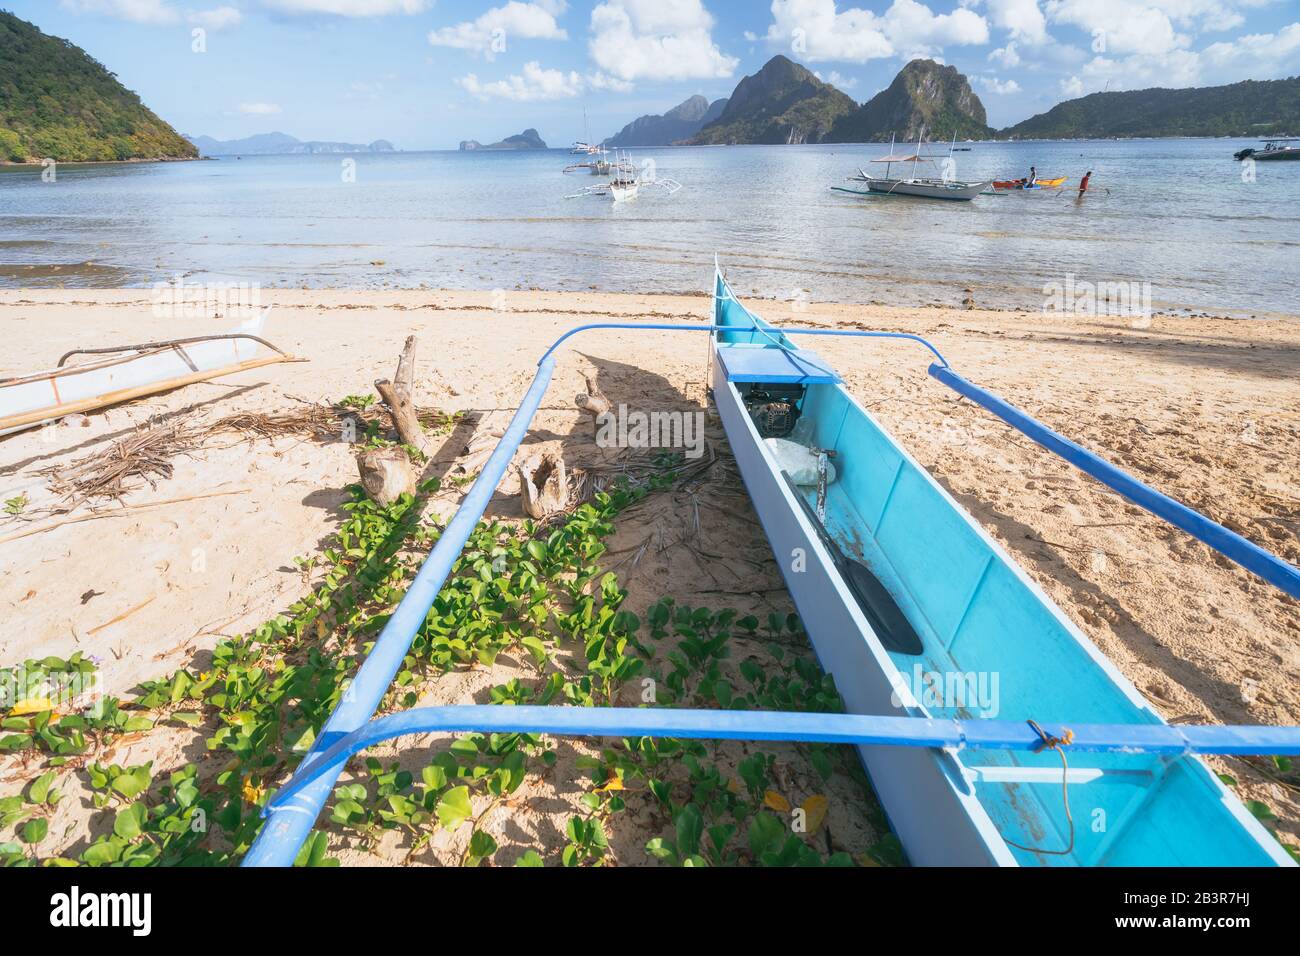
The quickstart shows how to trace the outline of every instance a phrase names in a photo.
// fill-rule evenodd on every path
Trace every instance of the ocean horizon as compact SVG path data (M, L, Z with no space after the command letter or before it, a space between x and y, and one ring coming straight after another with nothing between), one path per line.
M1291 210L1300 208L1300 171L1291 164L1261 164L1249 170L1232 158L1240 138L1147 139L959 142L949 172L956 179L1018 178L1035 165L1040 177L1068 176L1063 189L980 197L969 203L942 203L898 196L854 196L831 190L889 148L883 144L657 148L631 152L645 173L684 184L674 195L648 188L630 204L573 194L600 178L560 172L571 161L568 150L442 150L243 156L184 162L57 165L52 182L40 167L0 166L0 288L131 288L167 282L246 283L266 288L533 289L652 293L700 292L717 253L745 294L766 298L912 306L974 304L983 308L1038 308L1062 282L1124 284L1143 290L1153 309L1249 317L1288 313L1298 294ZM948 143L924 147L940 164L948 158ZM1090 193L1079 202L1077 182L1091 168Z

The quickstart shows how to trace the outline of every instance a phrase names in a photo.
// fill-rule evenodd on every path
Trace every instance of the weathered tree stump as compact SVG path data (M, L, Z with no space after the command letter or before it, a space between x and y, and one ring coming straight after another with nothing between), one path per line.
M588 393L576 395L574 401L577 406L591 415L593 422L593 431L598 434L601 423L601 417L612 412L612 404L599 388L594 377L588 374L584 376Z
M569 491L565 465L561 455L548 451L532 455L518 465L524 511L533 518L543 519L564 510L568 504Z
M431 456L433 449L419 422L415 403L414 380L416 336L407 336L399 361L394 381L376 380L374 386L384 405L388 408L395 428L402 442L413 447L426 456Z
M394 503L403 494L415 494L417 489L417 473L406 451L402 447L391 446L368 449L359 453L356 458L363 487L371 499L385 507Z

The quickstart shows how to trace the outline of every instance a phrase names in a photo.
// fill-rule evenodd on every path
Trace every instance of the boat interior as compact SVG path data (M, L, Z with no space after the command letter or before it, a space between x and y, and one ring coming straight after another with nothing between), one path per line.
M889 675L904 710L912 716L1035 721L1059 727L1072 723L1150 724L1161 720L1130 684L964 509L855 401L824 361L756 317L737 301L719 277L714 323L737 328L715 333L715 356L749 413L754 436L772 468L780 468L768 438L790 439L833 462L834 480L788 488L804 497L803 520L822 523L833 544L877 578L922 640L920 653L905 653L868 627L864 639L880 641L897 673ZM1268 864L1270 857L1240 823L1244 811L1198 757L1068 751L1068 772L1058 751L1029 752L966 750L955 756L982 806L1019 863L1037 865L1124 865L1161 860L1180 865ZM1071 819L1067 814L1062 783L1067 779Z

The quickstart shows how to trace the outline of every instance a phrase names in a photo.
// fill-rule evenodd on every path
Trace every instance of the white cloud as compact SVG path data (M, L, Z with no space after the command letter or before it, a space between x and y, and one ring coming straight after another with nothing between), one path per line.
M487 82L480 81L476 74L471 73L457 80L458 84L469 93L480 98L501 98L524 102L570 98L577 96L585 89L586 81L576 72L542 68L537 61L525 63L521 74L511 75L502 80Z
M1075 76L1071 76L1067 79L1062 79L1059 84L1061 92L1065 97L1072 99L1081 97L1085 95L1085 89L1082 82L1076 74Z
M262 5L281 12L296 14L329 14L357 18L398 14L413 14L422 12L432 5L432 0L261 0Z
M1249 77L1255 79L1279 78L1296 73L1300 57L1300 22L1294 22L1275 33L1246 35L1231 41L1212 44L1200 52L1203 68L1213 82L1232 82Z
M817 78L841 90L848 90L855 86L857 82L856 78L848 77L833 69L830 73L824 76L819 72L813 73Z
M276 104L264 102L252 102L250 103L241 103L238 108L239 112L248 115L270 115L282 113L281 107Z
M997 76L978 76L977 81L982 87L995 94L1004 95L1019 93L1021 88L1015 79L1002 81Z
M593 9L590 22L589 54L604 72L624 81L643 79L676 80L731 77L739 60L723 53L711 37L713 19L699 0L605 0Z
M839 61L862 62L872 59L896 56L906 60L920 56L936 56L948 45L977 45L989 42L988 24L981 15L963 6L947 14L936 14L927 6L914 0L895 0L883 15L855 7L838 10L835 0L772 0L773 22L768 29L767 40L775 45L788 47L796 57L811 61Z
M163 0L61 0L62 6L75 11L101 14L138 23L168 24L179 22L179 12Z
M1300 22L1294 22L1273 33L1252 34L1210 44L1200 51L1180 48L1129 53L1121 56L1096 55L1062 84L1062 91L1081 95L1083 91L1128 90L1156 87L1171 88L1229 84L1246 79L1273 79L1293 75L1300 60Z
M240 10L231 6L221 6L209 10L193 11L188 14L188 19L192 22L209 30L216 31L240 25L243 18Z
M1003 47L991 51L987 57L990 62L998 63L1005 68L1013 68L1021 62L1015 41L1010 41Z
M567 40L567 32L558 26L555 18L564 12L566 5L562 0L537 0L530 2L511 1L502 6L492 8L474 20L434 30L428 34L429 44L483 53L491 61L499 51L503 53L513 39L542 39Z
M1049 41L1044 14L1040 9L1037 0L988 0L989 17L996 26L1008 30L1012 38L1028 45L1038 45Z
M1053 22L1075 26L1092 35L1092 52L1105 56L1131 54L1160 55L1188 47L1192 39L1186 34L1179 33L1167 13L1154 4L1125 0L1048 0L1047 12Z

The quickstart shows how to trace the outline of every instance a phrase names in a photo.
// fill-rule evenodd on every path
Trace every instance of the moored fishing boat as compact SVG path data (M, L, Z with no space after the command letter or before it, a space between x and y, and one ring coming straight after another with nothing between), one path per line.
M609 197L616 203L623 203L637 198L642 187L653 187L662 189L670 195L681 189L681 184L674 180L650 175L640 175L636 166L628 154L617 151L613 160L607 163L607 170L614 175L608 182L589 186L565 197L569 199L590 196ZM579 167L567 167L566 172Z
M75 350L65 354L52 369L0 380L0 435L34 426L74 413L80 413L242 371L295 359L260 337L266 314L260 312L256 319L228 333L116 347ZM73 356L103 356L77 364L64 364Z
M713 394L741 474L823 667L831 673L850 713L943 718L1162 725L1162 718L1013 560L848 392L831 366L749 312L718 273L715 281L714 332ZM1066 770L1060 754L861 747L861 755L892 824L913 863L1025 865L1291 865L1287 853L1197 756L1141 753L1070 754ZM788 472L792 444L821 464L794 483Z
M849 181L864 184L866 189L832 187L835 191L861 195L871 194L904 195L922 198L969 201L990 188L990 181L959 181L947 174L952 167L952 145L947 160L949 165L942 177L917 177L919 163L933 164L935 157L921 153L922 136L918 135L916 151L904 154L895 154L892 138L889 155L870 161L875 164L885 164L884 176L873 176L860 167L857 175L849 177ZM911 163L911 176L898 178L891 173L893 165Z

